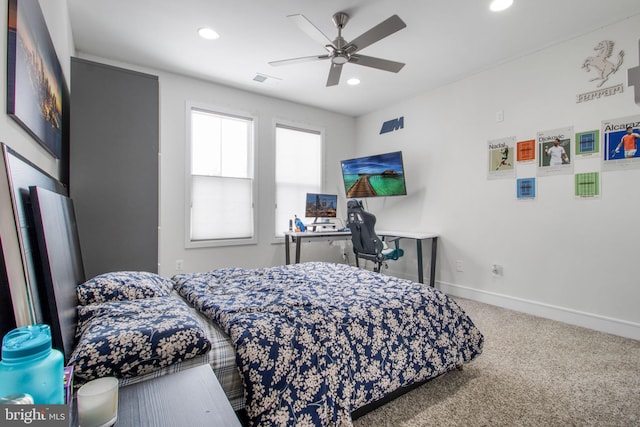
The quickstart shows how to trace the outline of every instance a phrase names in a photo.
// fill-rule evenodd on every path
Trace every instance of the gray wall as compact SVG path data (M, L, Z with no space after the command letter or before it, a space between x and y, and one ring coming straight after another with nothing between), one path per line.
M109 271L138 270L158 272L158 206L159 96L158 77L77 58L71 58L71 107L70 194L75 204L82 250L87 278Z

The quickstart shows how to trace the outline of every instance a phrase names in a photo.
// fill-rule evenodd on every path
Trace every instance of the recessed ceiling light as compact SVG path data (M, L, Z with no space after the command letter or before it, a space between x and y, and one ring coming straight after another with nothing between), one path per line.
M347 82L347 84L352 85L356 85L360 84L360 80L357 78L350 78Z
M491 11L498 12L498 11L502 11L508 8L513 4L513 0L493 0L489 7Z
M219 38L219 34L215 31L212 29L207 27L203 27L203 28L198 29L198 34L203 38L209 40L214 40Z

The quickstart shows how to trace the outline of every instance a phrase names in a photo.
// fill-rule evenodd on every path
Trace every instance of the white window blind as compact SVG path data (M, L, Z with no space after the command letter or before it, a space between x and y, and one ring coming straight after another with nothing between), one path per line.
M251 238L253 234L253 210L250 205L252 197L252 179L203 176L193 176L192 185L192 227L191 240L227 239Z
M275 236L283 236L283 232L288 229L289 221L296 215L304 221L306 193L321 193L322 183L323 155L322 150L322 133L317 130L302 129L280 124L276 124L276 199Z
M189 231L189 242L211 242L235 239L254 239L253 172L253 119L221 113L189 105L188 110L190 121L190 180Z

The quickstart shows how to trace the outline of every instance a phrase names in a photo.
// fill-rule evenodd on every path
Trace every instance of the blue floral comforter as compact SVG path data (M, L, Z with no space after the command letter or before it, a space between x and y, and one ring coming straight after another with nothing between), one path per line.
M203 273L176 275L173 279L180 294L229 334L236 348L236 359L244 381L247 413L253 425L325 425L352 426L350 412L381 398L398 388L438 376L471 360L482 351L483 336L464 312L452 299L435 289L409 281L339 264L313 262L278 267L257 269L225 268Z

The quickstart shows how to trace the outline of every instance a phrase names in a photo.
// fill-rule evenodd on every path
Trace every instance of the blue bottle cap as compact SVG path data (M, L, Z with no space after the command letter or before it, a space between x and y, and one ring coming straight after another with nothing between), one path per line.
M14 329L5 335L2 342L2 360L8 362L27 357L36 357L49 353L52 347L52 343L50 327L44 324L38 324L34 325L26 326Z

